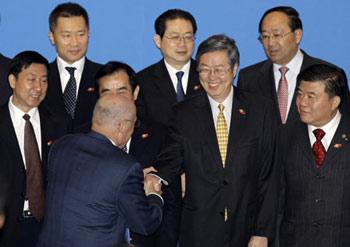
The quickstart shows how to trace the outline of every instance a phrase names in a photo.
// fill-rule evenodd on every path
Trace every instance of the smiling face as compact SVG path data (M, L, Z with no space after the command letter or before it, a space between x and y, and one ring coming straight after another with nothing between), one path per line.
M89 31L85 19L81 16L74 16L72 17L59 17L57 20L57 24L53 32L49 32L49 37L52 44L55 45L58 56L68 63L71 64L80 59L86 54L88 45L89 35Z
M270 36L270 38L265 40L262 41L263 46L266 54L272 62L281 65L286 65L296 54L299 48L298 47L302 37L302 30L298 29L294 31L292 31L289 25L289 20L287 15L281 12L270 12L264 19L262 23L261 30L261 36ZM271 38L273 36L277 37L280 36L280 38Z
M296 102L301 121L307 124L309 124L317 127L321 127L326 124L335 116L339 106L340 102L340 96L335 96L331 97L325 90L325 84L322 82L313 82L301 81L298 89Z
M42 64L32 63L28 68L24 69L18 74L17 78L12 74L9 75L9 79L10 85L13 90L13 94L12 103L24 112L27 112L33 108L38 107L42 100L45 98L48 85L47 80L47 71L46 66Z
M173 20L166 20L166 28L163 37L158 36L160 35L155 35L154 40L157 46L161 51L166 61L172 66L177 69L181 69L191 58L194 50L194 40L183 38L189 36L194 36L192 24L190 21L183 19L175 19ZM179 41L170 38L175 36L182 37Z
M202 86L209 96L213 98L216 102L222 103L226 99L230 92L232 85L233 80L236 74L237 68L237 63L232 69L229 64L229 60L228 55L226 50L218 50L220 51L207 52L200 56L199 63L199 75L200 81Z

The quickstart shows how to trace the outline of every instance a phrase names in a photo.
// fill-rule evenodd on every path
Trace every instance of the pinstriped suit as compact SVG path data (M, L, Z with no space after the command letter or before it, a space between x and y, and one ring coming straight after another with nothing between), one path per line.
M285 188L285 197L284 214L280 230L280 246L297 247L295 246L310 247L337 247L350 246L350 129L350 117L343 114L339 125L328 149L323 166L319 169L316 168L308 134L307 125L303 123L295 123L282 132L279 142L284 142L284 145L278 144L283 147L280 161L283 166L283 180Z

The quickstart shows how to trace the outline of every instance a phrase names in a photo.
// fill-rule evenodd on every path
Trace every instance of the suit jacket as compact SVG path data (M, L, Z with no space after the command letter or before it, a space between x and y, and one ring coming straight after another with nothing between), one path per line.
M70 122L71 128L70 132L76 133L80 126L86 123L91 121L92 117L93 110L96 102L98 98L98 86L95 79L95 75L100 67L101 65L91 61L86 58L82 75L80 85L78 91L78 95L76 103L75 114L75 118L73 121L67 113L65 108L60 77L56 60L50 64L49 80L49 84L46 97L43 103L45 105L50 109L65 115Z
M282 123L279 110L277 94L274 77L273 70L273 64L269 59L242 69L239 74L237 85L237 87L241 88L245 90L259 94L265 97L273 100L274 104L273 111L280 126ZM332 65L327 62L310 56L303 51L302 51L304 56L301 68L301 71L313 65L318 64L327 64ZM298 84L295 90L289 112L287 118L287 123L289 123L300 119L299 116L296 105L296 95ZM343 105L349 104L346 108L346 112L350 112L350 103L349 88L346 82L345 89L345 96L344 98L347 103L343 103ZM345 72L341 70L343 74L346 80Z
M140 92L137 103L138 113L139 118L148 122L157 122L168 126L172 106L177 103L176 92L163 59L160 61L152 65L137 73L137 78L140 88ZM197 92L201 91L201 87L196 69L197 64L193 59L191 61L189 76L186 97L193 95Z
M48 246L52 247L59 246L91 247L100 246L120 246L123 241L125 229L127 226L132 230L145 235L153 232L160 225L162 214L162 200L156 195L145 196L143 186L143 175L141 167L133 158L115 146L105 137L95 132L91 132L87 134L68 135L55 144L50 153L48 164L48 180L46 216L38 246Z
M0 239L0 246L16 246L16 237L18 237L18 220L20 220L22 216L26 187L26 172L20 149L12 122L7 104L0 107L0 176L6 179L8 184L7 199L5 205L6 220L2 235ZM46 170L46 162L49 148L53 141L65 134L68 129L63 126L68 126L62 117L53 114L41 106L39 110L41 126L42 154L42 161L44 176L45 178Z
M306 124L300 122L288 127L281 135L286 136L280 139L286 144L278 146L283 148L279 153L281 158L279 161L283 168L283 179L285 190L285 198L284 211L282 223L280 230L280 240L281 246L330 247L335 247L350 246L349 230L350 220L350 122L350 117L343 113L340 123L330 144L323 164L321 168L317 169L315 164Z
M250 236L255 235L266 236L271 238L274 232L274 221L277 204L277 180L278 172L272 161L274 142L274 122L269 99L260 98L238 90L235 87L225 169L223 169L211 109L207 95L203 93L186 101L179 103L174 109L174 119L171 120L169 145L162 151L156 164L159 176L171 183L175 177L184 171L186 175L186 193L183 203L180 234L180 246L211 246L236 247L247 246ZM228 208L229 216L228 221L224 222L224 208Z
M5 104L12 93L12 91L9 85L7 75L10 63L11 60L1 54L0 55L0 105L1 105Z

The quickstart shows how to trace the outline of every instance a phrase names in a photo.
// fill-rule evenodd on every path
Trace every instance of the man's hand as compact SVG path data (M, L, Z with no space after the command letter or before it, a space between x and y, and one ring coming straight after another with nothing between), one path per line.
M157 172L157 170L152 166L148 167L143 169L144 177L149 173L152 172Z
M182 173L181 176L181 186L182 198L186 197L185 196L186 190L186 178L185 173Z
M252 236L250 239L249 244L248 242L248 247L267 247L268 245L268 238L266 237L256 236Z
M156 193L161 195L162 193L161 188L162 184L159 178L151 174L146 174L144 180L144 186L145 194L147 195L151 193Z

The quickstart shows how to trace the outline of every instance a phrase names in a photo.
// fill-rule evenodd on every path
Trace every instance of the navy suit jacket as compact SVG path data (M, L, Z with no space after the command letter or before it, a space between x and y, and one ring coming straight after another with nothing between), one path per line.
M7 76L10 63L11 60L1 54L0 55L0 105L1 105L5 104L12 93L12 91L9 85Z
M167 126L169 125L169 120L172 106L177 103L176 92L165 64L164 59L152 65L137 73L137 78L140 88L140 93L137 102L138 116L141 120L145 120L148 122L157 122ZM193 95L196 93L201 91L201 87L196 68L197 64L195 60L191 60L186 97Z
M255 235L273 237L278 200L278 172L277 167L273 166L274 138L275 122L271 109L271 101L239 90L235 88L233 101L226 161L226 166L223 170L210 103L205 92L190 99L179 103L174 109L174 118L171 122L168 146L162 151L155 164L159 176L172 183L174 178L184 171L186 175L186 194L183 200L180 235L180 245L198 247L226 246L235 247L246 247L251 236ZM224 222L224 208L228 208L229 216L228 221Z
M239 74L238 78L237 87L263 96L272 100L274 104L272 109L276 117L277 122L280 126L282 123L279 110L277 95L273 71L273 64L270 60L266 60L261 62L242 69ZM312 57L303 51L302 51L304 55L303 62L302 61L301 71L313 65L318 64L325 64L332 65L327 62L317 58ZM300 119L299 116L296 105L296 94L298 85L297 85L294 93L290 109L287 118L287 123L290 123ZM342 104L347 106L343 108L350 113L350 97L349 90L347 82L344 89L345 91L345 95ZM345 72L341 70L343 74L346 80Z
M64 137L53 146L49 156L48 167L48 179L46 216L38 246L72 246L77 247L118 246L122 244L126 226L136 232L146 235L152 233L160 225L162 214L162 203L160 198L155 195L145 196L143 186L143 175L141 166L132 157L113 145L106 137L95 132L84 134L69 135Z
M92 117L93 110L96 102L98 98L98 86L95 79L95 75L100 67L101 65L91 61L86 58L78 92L75 113L75 118L73 121L67 113L65 108L60 77L56 60L50 64L49 81L48 89L47 94L43 102L48 108L65 115L70 122L70 132L74 133L83 125L91 121Z
M0 107L0 176L4 178L8 186L6 193L7 197L5 205L6 220L2 235L0 238L0 246L16 246L17 238L19 235L18 223L22 216L26 187L26 172L20 149L12 122L7 104ZM46 170L46 164L49 148L56 139L67 133L67 124L62 116L55 114L40 106L39 110L41 126L42 156L42 161L44 176L45 178Z
M307 125L300 122L287 127L281 134L280 140L277 145L282 149L278 153L280 158L279 161L283 168L283 183L285 190L284 196L285 200L283 214L283 218L280 230L280 246L297 247L297 246L316 247L337 247L350 246L349 230L350 220L350 117L343 113L340 123L328 148L324 162L321 168L316 167L308 132Z

